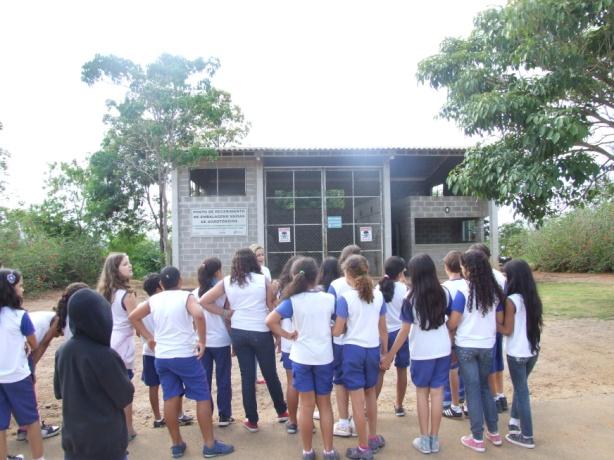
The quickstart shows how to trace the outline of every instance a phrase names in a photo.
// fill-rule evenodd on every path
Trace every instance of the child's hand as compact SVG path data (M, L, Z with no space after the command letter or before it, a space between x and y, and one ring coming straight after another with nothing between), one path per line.
M195 352L196 350L196 356L199 360L203 357L205 350L205 345L204 343L199 341L196 346Z
M148 348L149 347L153 352L155 349L156 343L154 339L153 338L147 341Z
M281 338L277 336L275 336L275 343L276 353L281 353Z
M392 361L392 356L390 356L390 353L387 353L381 357L380 362L380 369L385 371L389 369L391 365Z
M236 352L234 346L231 345L231 357L235 357L236 356Z
M297 340L298 336L298 331L294 330L296 331L289 332L287 338L289 340L293 340L293 341Z
M62 331L59 326L60 322L60 320L59 316L55 316L52 320L50 324L50 330L53 331L53 336L54 338L58 337L62 335Z

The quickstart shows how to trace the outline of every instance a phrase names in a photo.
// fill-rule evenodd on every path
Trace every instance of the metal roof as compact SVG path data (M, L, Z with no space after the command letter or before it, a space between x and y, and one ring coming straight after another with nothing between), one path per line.
M273 157L296 156L351 156L355 155L366 156L459 156L464 156L465 148L452 148L444 147L440 148L402 147L366 148L291 148L239 147L218 149L219 156L254 156Z

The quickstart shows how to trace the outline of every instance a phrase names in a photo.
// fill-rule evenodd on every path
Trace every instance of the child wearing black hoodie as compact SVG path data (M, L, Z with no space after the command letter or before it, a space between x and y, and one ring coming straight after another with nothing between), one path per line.
M128 441L128 435L124 409L133 399L134 388L125 371L125 366L121 358L110 346L110 341L113 321L109 302L94 290L84 288L76 292L68 301L68 315L70 327L73 336L56 352L54 380L54 391L57 399L63 399L63 415L62 446L65 453L65 460L125 460Z

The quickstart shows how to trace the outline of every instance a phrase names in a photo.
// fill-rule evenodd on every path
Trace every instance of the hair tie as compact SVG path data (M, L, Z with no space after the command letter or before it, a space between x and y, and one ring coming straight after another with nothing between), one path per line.
M16 282L16 277L14 273L12 272L11 272L7 274L6 278L9 284L14 285Z
M386 274L385 273L384 278L389 279L390 278L388 274Z
M303 270L301 270L297 273L300 275L304 275L305 274Z

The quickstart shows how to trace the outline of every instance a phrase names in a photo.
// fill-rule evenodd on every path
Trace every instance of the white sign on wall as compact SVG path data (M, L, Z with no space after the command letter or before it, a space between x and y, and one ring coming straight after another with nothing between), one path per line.
M360 241L363 242L372 242L373 240L373 236L372 227L370 226L364 226L366 227L361 227L359 228L360 236Z
M247 208L211 208L207 209L192 210L192 236L247 236Z
M289 243L291 242L291 238L290 227L279 227L278 230L278 239L280 243Z

